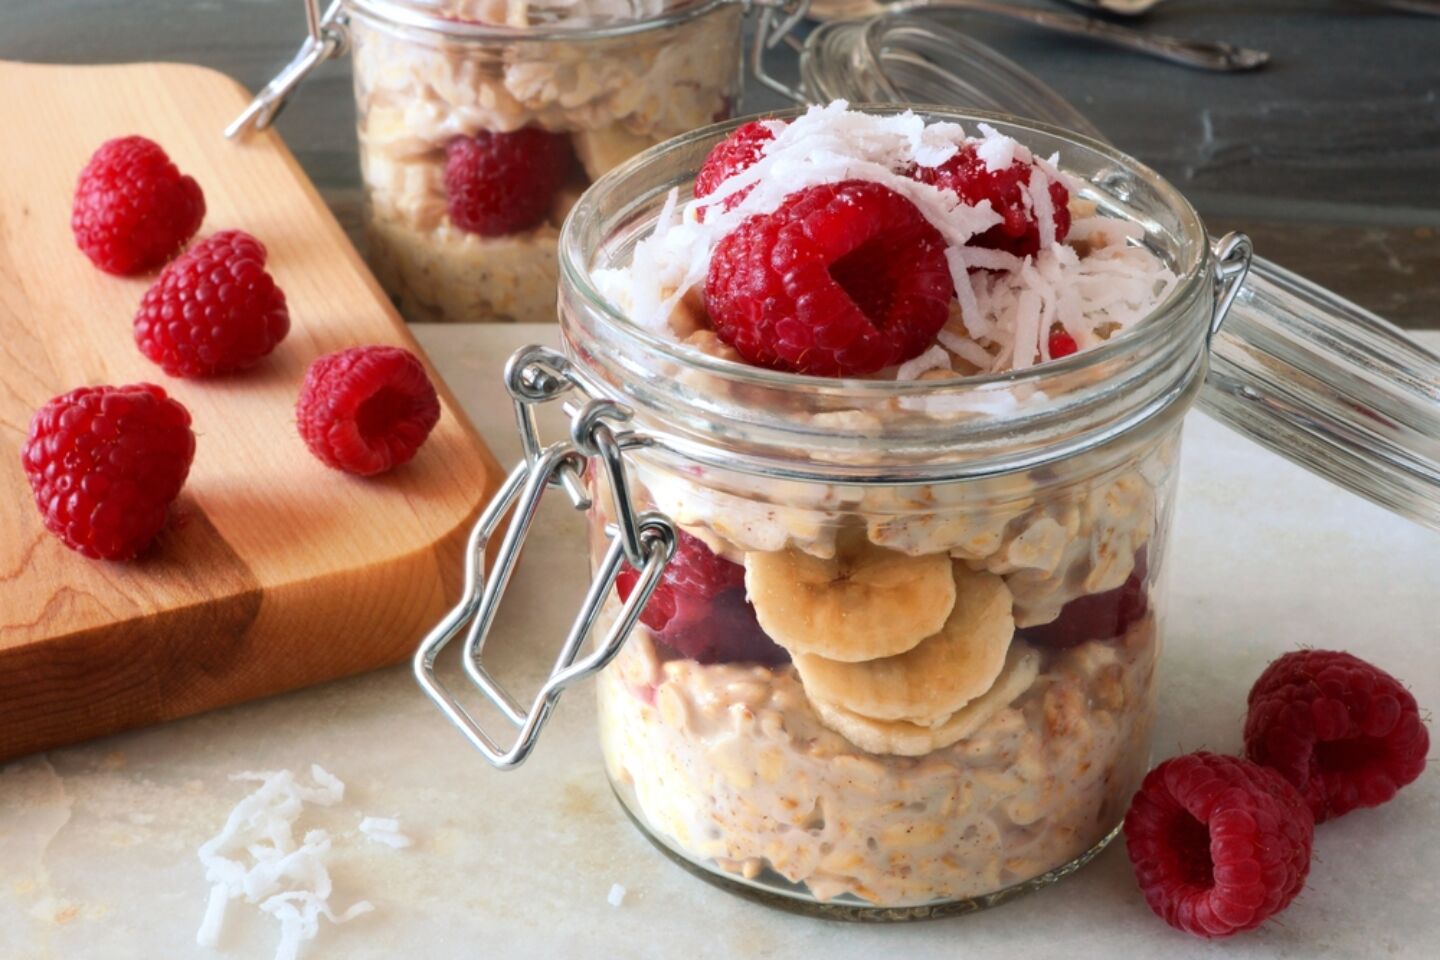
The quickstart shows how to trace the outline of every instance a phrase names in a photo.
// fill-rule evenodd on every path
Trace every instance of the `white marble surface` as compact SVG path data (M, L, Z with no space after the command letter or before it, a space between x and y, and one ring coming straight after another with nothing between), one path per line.
M1434 768L1384 809L1356 813L1320 828L1309 887L1278 922L1219 946L1173 933L1144 908L1119 845L1056 887L972 917L891 927L854 926L797 917L751 904L694 879L662 857L626 821L605 785L592 728L593 695L584 688L567 695L533 760L515 774L490 770L424 699L403 667L282 697L26 759L0 769L0 960L269 958L277 930L250 907L234 906L217 953L194 945L207 891L195 851L248 788L226 779L232 771L324 765L350 786L345 803L302 821L336 833L336 904L369 897L378 910L343 927L325 929L303 958L617 958L824 957L828 960L1033 956L1098 957L1432 957L1440 920L1440 773ZM1324 484L1199 415L1191 415L1172 560L1170 632L1162 676L1158 756L1195 749L1238 750L1245 692L1266 661L1299 645L1346 647L1409 680L1422 705L1440 706L1440 538ZM537 679L586 577L577 519L556 502L527 554L495 647L507 676ZM498 376L503 357L524 341L553 338L553 328L418 328L416 332L504 462L518 454ZM400 852L362 842L355 830L362 815L395 816L418 843ZM622 907L606 903L616 882L628 889Z

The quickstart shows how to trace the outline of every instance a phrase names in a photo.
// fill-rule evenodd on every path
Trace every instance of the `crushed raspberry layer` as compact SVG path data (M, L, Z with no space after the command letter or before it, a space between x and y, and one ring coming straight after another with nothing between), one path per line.
M1201 752L1166 760L1147 775L1123 822L1128 854L1148 906L1171 926L1203 938L1223 937L1255 928L1286 907L1303 887L1310 863L1314 821L1300 793L1274 771L1242 759Z
M750 217L717 244L709 268L705 289L707 311L717 334L751 364L806 374L841 376L871 373L917 356L927 348L946 321L954 289L941 236L908 199L870 180L817 185L794 194L774 213Z
M743 566L721 558L696 537L678 528L676 550L640 616L657 640L681 654L702 663L737 662L787 663L789 655L763 632L745 595ZM627 565L616 576L616 588L621 601L629 599L640 573Z
M167 266L145 294L134 321L134 336L141 351L171 376L201 377L238 371L253 366L272 351L291 328L285 296L265 269L266 247L245 231L232 230L219 233L196 245Z
M71 225L78 246L97 267L111 274L124 275L139 274L162 264L182 248L198 230L206 212L204 194L195 179L181 173L159 144L138 135L106 141L92 156L80 174L73 201Z
M51 400L35 413L21 449L22 463L46 528L69 547L93 559L132 560L155 539L187 477L196 448L189 412L158 386L142 383L120 387L106 386L81 388Z
M1091 640L1107 640L1123 636L1131 626L1143 619L1149 608L1147 589L1147 548L1142 548L1135 556L1134 570L1122 586L1101 593L1083 595L1065 604L1056 619L1048 623L1021 629L1019 633L1027 642L1054 648L1069 648Z
M441 410L437 393L418 357L407 350L391 346L361 346L319 357L308 369L296 408L297 428L310 451L329 467L365 477L384 472L412 460L439 419Z
M1267 667L1250 691L1244 737L1247 757L1278 771L1303 794L1317 822L1333 819L1357 808L1377 806L1391 800L1399 789L1417 779L1425 767L1430 738L1413 695L1392 675L1346 652L1302 649L1282 656Z

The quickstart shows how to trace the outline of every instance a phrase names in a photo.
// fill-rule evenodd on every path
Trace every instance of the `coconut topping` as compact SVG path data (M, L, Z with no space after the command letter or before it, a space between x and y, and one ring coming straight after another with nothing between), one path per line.
M941 235L956 295L951 318L928 351L876 376L906 381L949 369L956 376L1024 369L1051 359L1048 339L1057 327L1070 335L1083 352L1146 317L1176 286L1176 275L1143 244L1143 229L1127 221L1091 214L1091 203L1071 200L1073 222L1067 238L1058 237L1051 183L1059 182L1074 196L1081 186L1059 169L1059 157L1039 158L1022 144L983 123L973 138L956 122L928 123L912 112L880 116L849 110L844 100L813 108L790 122L768 122L773 138L761 144L759 159L728 177L708 195L682 203L672 190L650 234L636 244L629 265L595 270L596 286L641 326L678 335L669 322L685 296L703 286L716 245L748 218L773 213L792 195L813 186L851 180L875 181L906 198ZM915 178L916 168L941 166L969 143L988 171L1004 170L1017 161L1033 166L1022 199L1039 224L1040 250L1025 258L970 242L1003 220L987 199L970 205L953 192Z

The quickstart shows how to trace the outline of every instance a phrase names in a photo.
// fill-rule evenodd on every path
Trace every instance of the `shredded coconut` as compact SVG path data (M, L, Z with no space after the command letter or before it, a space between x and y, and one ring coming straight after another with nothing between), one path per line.
M321 915L333 923L344 923L375 908L363 899L337 915L328 904L333 888L325 860L332 843L326 830L309 830L297 845L292 830L306 803L329 807L344 799L344 783L317 764L309 768L314 787L300 783L291 771L243 772L230 777L236 781L260 782L260 786L236 805L220 832L199 848L198 855L211 885L206 911L196 936L199 946L217 947L229 900L242 898L278 920L282 929L274 960L295 960L301 944L316 937Z
M1059 182L1076 196L1081 185L1058 168L1059 154L1044 159L987 124L978 124L979 138L968 138L958 123L927 123L912 112L882 116L850 111L844 101L815 106L790 123L770 122L773 139L761 144L761 155L752 165L723 181L710 195L680 204L677 190L670 193L650 235L637 242L628 266L595 270L596 285L637 323L651 329L666 330L683 297L705 278L715 245L748 217L774 212L794 193L816 185L852 179L875 181L908 198L944 239L958 310L937 338L938 346L894 369L896 379L913 379L931 369L951 369L950 354L985 372L1024 369L1049 359L1048 335L1058 323L1084 350L1142 319L1169 293L1178 278L1140 242L1145 234L1140 225L1104 216L1076 217L1066 241L1085 245L1084 258L1057 237L1051 184ZM1000 170L1017 161L1033 165L1023 199L1040 224L1040 252L1024 259L1007 252L967 245L971 239L1001 221L988 201L967 205L951 191L920 182L910 174L915 166L938 166L968 142L989 170ZM729 210L725 202L744 194ZM933 366L943 354L945 367Z
M385 845L397 849L411 846L413 842L410 837L400 832L399 821L393 818L367 817L361 819L358 829L369 841Z
M607 897L607 900L610 905L617 908L621 906L624 900L626 893L626 889L623 885L616 883L611 887Z

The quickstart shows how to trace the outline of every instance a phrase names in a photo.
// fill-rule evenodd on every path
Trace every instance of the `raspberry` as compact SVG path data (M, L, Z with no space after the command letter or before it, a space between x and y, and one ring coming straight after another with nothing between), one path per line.
M1039 226L1033 211L1021 188L1029 185L1035 165L1018 159L999 171L990 171L978 154L975 144L966 144L949 160L937 167L918 167L914 175L923 182L953 191L967 204L976 205L988 199L995 212L1004 218L1002 222L968 241L972 245L1001 250L1023 257L1037 254L1040 244ZM1061 182L1051 180L1048 191L1053 205L1057 241L1063 241L1070 229L1069 192Z
M715 246L705 287L707 309L718 336L754 365L826 376L864 375L912 358L925 351L946 321L954 290L941 235L908 199L873 181L850 181L814 186L791 195L775 213L750 217Z
M1057 360L1078 352L1078 344L1074 337L1066 331L1062 329L1051 332L1048 338L1048 348L1051 360Z
M666 646L701 663L749 661L765 663L784 663L789 656L761 630L753 610L745 596L744 568L715 554L699 539L678 528L676 550L639 618ZM622 601L628 599L639 577L639 571L625 565L616 577L616 589Z
M1122 636L1132 625L1142 619L1148 611L1148 600L1146 588L1147 566L1146 550L1142 549L1136 555L1133 573L1121 586L1102 593L1082 596L1065 604L1055 620L1038 626L1024 628L1019 632L1028 642L1054 648L1069 648L1091 640L1108 640Z
M1135 875L1150 908L1171 926L1202 938L1217 938L1252 929L1286 907L1303 886L1309 868L1314 822L1302 797L1276 772L1241 759L1200 752L1166 760L1146 776L1125 817L1124 834Z
M159 145L139 135L109 140L94 153L79 176L73 203L71 225L78 246L98 268L116 275L138 274L160 265L181 249L199 228L206 211L203 193L194 178L182 174Z
M1317 822L1333 819L1357 808L1378 806L1390 800L1400 788L1415 780L1425 767L1430 738L1412 694L1391 675L1349 653L1304 649L1284 655L1269 665L1250 690L1244 734L1247 757L1278 771L1303 794Z
M696 176L693 193L696 198L702 198L716 191L724 181L753 164L762 156L765 144L774 139L774 135L765 122L752 121L738 128L711 150ZM740 203L751 188L747 187L726 198L721 205L727 210ZM698 216L703 220L705 208L698 210Z
M361 346L332 353L315 360L307 371L296 409L298 431L313 454L329 467L362 476L378 474L409 461L425 441L441 415L438 395L419 359L407 350L391 346Z
M266 250L258 240L243 231L229 230L211 236L168 264L145 294L134 321L134 335L141 352L172 376L201 377L240 370L252 366L269 353L288 333L290 325L285 296L265 270Z
M169 509L187 477L196 446L189 412L158 386L143 383L119 387L105 386L80 388L51 400L34 414L20 457L46 528L69 547L93 559L130 560L152 542L164 524Z
M573 150L567 136L530 127L507 133L481 131L472 137L458 137L448 143L444 180L450 216L459 228L484 236L499 236L529 229L540 223L550 212L555 194L564 183L573 164Z

